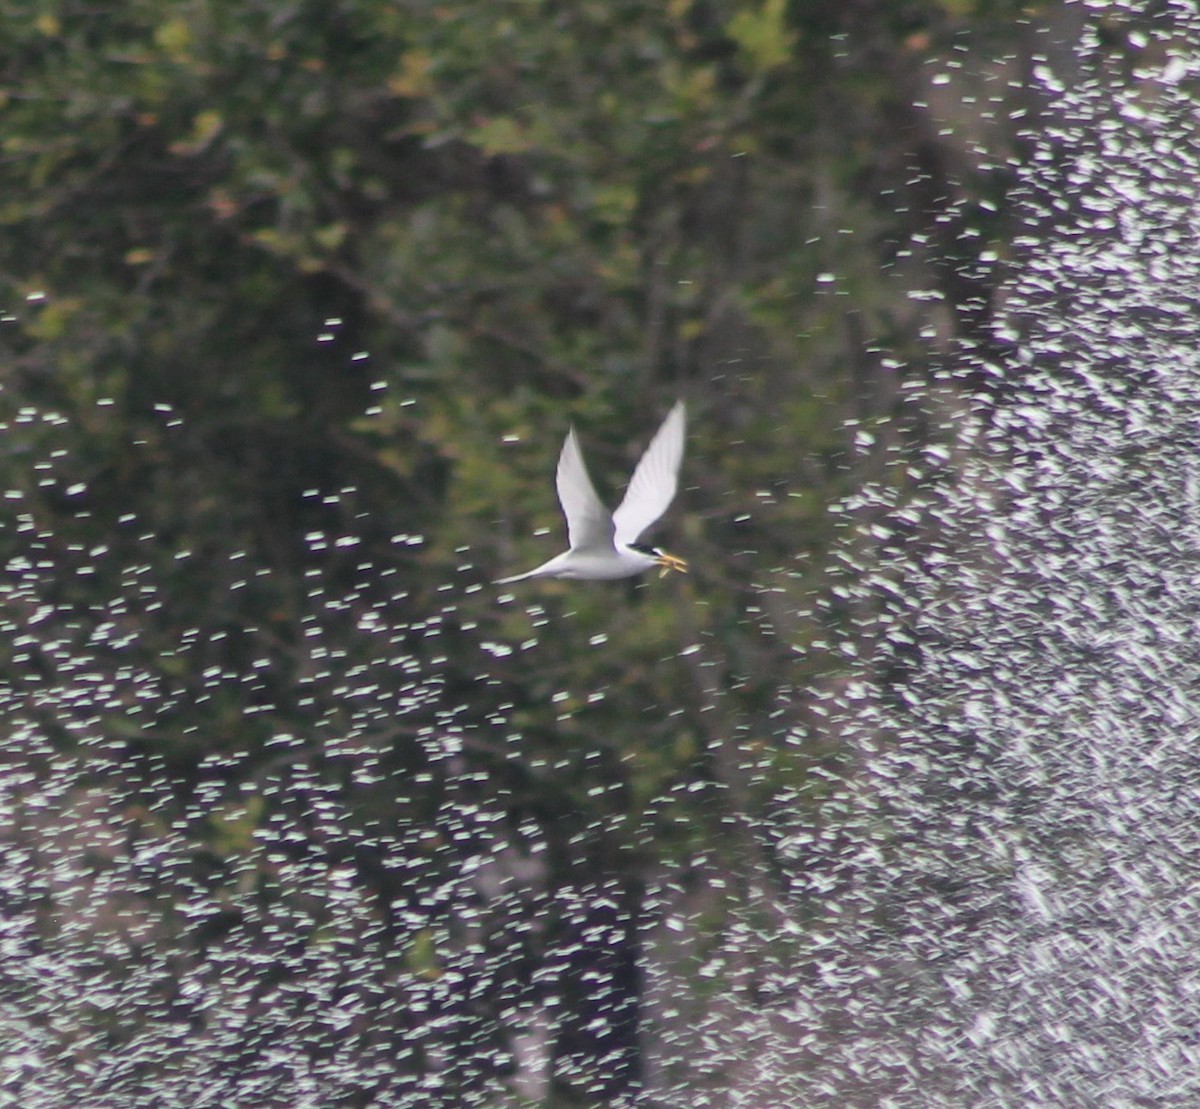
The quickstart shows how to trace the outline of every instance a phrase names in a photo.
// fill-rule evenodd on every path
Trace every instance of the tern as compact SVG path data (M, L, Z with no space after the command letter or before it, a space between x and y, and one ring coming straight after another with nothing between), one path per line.
M664 513L676 494L685 436L685 406L681 400L671 410L636 466L624 498L614 513L607 512L590 480L573 426L568 432L559 459L556 478L557 492L567 524L569 549L528 572L497 580L496 585L534 578L558 578L574 580L614 580L638 575L654 566L661 567L661 577L672 571L687 572L687 562L656 547L638 542L640 536Z

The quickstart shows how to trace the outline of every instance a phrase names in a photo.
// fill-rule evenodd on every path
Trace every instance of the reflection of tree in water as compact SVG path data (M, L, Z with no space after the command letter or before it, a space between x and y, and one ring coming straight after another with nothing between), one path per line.
M300 180L315 152L272 148L285 167L237 161L263 155L236 109L141 112L120 148L154 197L184 189L194 206L149 248L150 207L70 205L98 184L67 165L56 249L74 258L78 296L34 295L4 323L7 520L3 521L0 931L0 1084L22 1104L494 1105L515 1091L561 1104L630 1104L644 1086L664 1104L1051 1103L1186 1094L1193 904L1194 537L1196 208L1181 13L1172 40L1130 37L1110 10L1084 45L1070 90L1038 77L1050 108L1021 171L1032 226L999 330L983 328L994 287L953 159L926 144L910 216L840 211L829 220L876 219L895 273L918 268L923 218L936 243L927 296L952 308L904 318L866 277L842 348L826 301L795 298L846 259L789 222L809 179L762 180L808 148L769 145L707 179L703 152L732 139L695 106L729 85L740 110L799 129L763 34L782 16L769 4L725 36L693 11L681 50L720 71L670 88L670 111L618 121L677 140L691 175L608 182L575 223L555 164L524 160L521 118L476 119L472 133L383 143L358 165L351 138L320 181ZM708 575L658 591L546 590L503 603L483 582L511 557L546 490L539 444L555 447L575 392L602 390L581 417L616 429L597 471L625 473L624 430L651 430L668 389L634 389L621 352L641 344L709 407L695 434L680 523ZM842 576L831 584L794 572L798 533L824 544L822 497L862 484L846 507L867 529L844 542ZM956 371L933 389L863 361L864 326L916 361L922 327ZM363 40L356 56L414 99L425 95L421 56L384 57ZM154 33L169 66L202 72L194 30L170 20ZM351 258L339 245L389 203L405 212ZM211 292L206 227L231 257L228 300ZM634 261L619 236L643 205L658 212ZM912 136L901 126L870 172L873 189ZM861 66L871 42L851 37L836 64ZM481 211L424 207L440 189ZM484 449L512 430L523 446L501 456ZM385 171L418 167L392 195ZM994 359L960 356L953 333ZM645 305L624 285L646 270ZM591 219L596 241L568 237ZM962 382L990 398L974 410Z

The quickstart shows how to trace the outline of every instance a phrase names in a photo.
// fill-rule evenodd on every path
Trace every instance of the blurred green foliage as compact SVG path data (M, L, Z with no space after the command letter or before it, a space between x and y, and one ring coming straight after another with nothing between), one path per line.
M920 317L893 266L898 246L935 227L945 209L916 203L909 154L920 137L906 97L925 58L986 16L993 35L1018 5L923 2L844 6L743 0L249 3L132 1L119 5L0 3L0 238L2 479L9 501L0 547L11 577L9 623L42 645L5 651L2 681L17 690L64 677L76 657L110 678L111 691L84 709L18 697L14 709L129 803L159 810L133 837L184 828L197 873L157 901L169 940L199 952L254 916L241 900L299 904L259 840L294 819L278 780L300 765L339 808L339 837L304 833L346 866L391 932L389 973L437 979L451 932L443 908L402 924L398 908L451 879L464 859L446 814L474 806L546 839L550 889L601 874L627 883L704 858L738 874L770 849L729 831L732 812L766 820L774 797L818 798L813 769L840 761L808 701L837 679L830 642L857 636L856 613L819 604L834 527L826 507L866 481L884 479L884 446L920 441L925 429L884 349L918 362ZM594 477L612 500L663 412L681 395L692 413L682 493L661 534L693 563L693 575L635 585L522 584L505 597L487 582L553 554L562 538L551 473L569 420L581 427ZM1002 180L990 171L926 182L947 208L1002 194ZM173 915L186 885L224 908L187 925ZM335 943L328 920L314 909L311 943ZM454 754L430 756L436 737L451 737Z

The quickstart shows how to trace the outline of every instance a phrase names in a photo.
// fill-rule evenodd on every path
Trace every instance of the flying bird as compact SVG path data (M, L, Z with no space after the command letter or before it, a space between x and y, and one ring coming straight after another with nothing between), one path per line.
M506 584L526 579L544 577L577 580L613 580L637 575L656 565L662 568L661 577L672 570L687 572L687 562L656 547L638 542L640 536L664 513L676 494L678 474L683 455L685 431L685 406L681 400L672 408L637 465L621 503L611 515L598 497L589 477L573 426L569 431L559 458L556 480L557 490L567 525L569 549L528 572L498 580L495 584Z

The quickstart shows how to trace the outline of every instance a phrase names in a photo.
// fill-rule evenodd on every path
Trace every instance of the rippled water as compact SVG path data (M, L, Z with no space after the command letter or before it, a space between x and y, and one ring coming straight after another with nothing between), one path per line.
M1102 52L1089 31L1076 73L1037 70L1049 104L1044 128L1034 133L1019 187L1029 225L1009 283L996 354L965 357L982 379L1012 384L995 408L990 395L971 410L944 410L951 486L922 502L883 512L898 530L918 515L937 522L937 549L861 568L861 586L886 608L886 649L842 708L855 763L838 798L837 830L800 828L801 851L833 854L833 863L796 877L793 892L824 924L796 953L798 992L784 1030L764 1028L764 1089L774 1082L804 1103L857 1095L862 1104L1079 1105L1190 1104L1198 1094L1196 1005L1200 916L1200 714L1198 449L1200 445L1200 216L1194 12L1175 9L1178 22L1139 40L1131 78L1093 62ZM810 1051L795 1054L798 1030Z
M1200 976L1200 584L1200 342L1200 219L1194 12L1176 5L1117 64L1098 44L1112 10L1095 4L1068 73L1048 60L1035 73L1047 110L1016 170L1027 223L991 342L958 352L926 403L944 438L911 466L909 499L868 488L840 507L870 540L848 536L842 555L851 591L879 646L869 658L847 652L843 680L816 709L827 730L779 738L801 749L838 739L799 799L781 791L769 826L729 812L730 844L745 844L744 886L734 899L717 867L648 874L641 906L600 868L551 890L540 813L514 825L498 793L482 789L474 746L503 764L514 713L492 681L516 646L481 641L480 684L457 688L440 643L464 630L457 583L402 623L393 617L404 591L353 560L357 537L309 532L308 543L347 556L310 576L303 644L233 624L218 642L197 642L188 619L188 576L194 557L130 516L107 546L52 532L11 490L3 596L8 679L0 690L6 737L0 763L1 1091L19 1105L496 1105L545 1096L549 1042L612 1045L605 1064L614 1089L636 1068L660 1105L1186 1105L1199 1097L1196 1015ZM70 429L52 410L7 412L16 446L38 461L71 450ZM212 709L186 774L153 746L153 729L197 704ZM271 716L283 689L297 689L312 726L303 736L275 727ZM270 592L271 580L233 554L228 589ZM488 698L493 735L462 728L464 698ZM594 1027L562 1028L560 999L583 995ZM104 608L81 605L72 580L106 580ZM156 666L131 663L130 644L160 652ZM597 1103L607 1103L604 1075L588 1080ZM409 820L383 821L398 798Z

